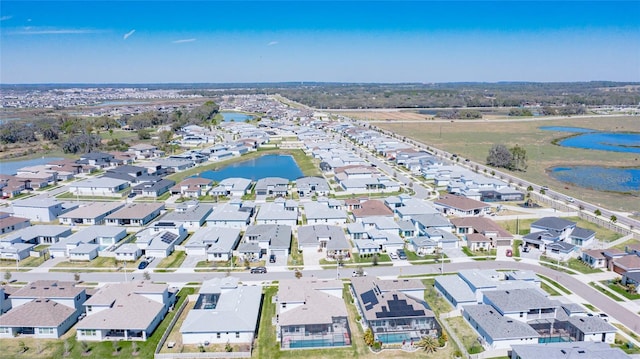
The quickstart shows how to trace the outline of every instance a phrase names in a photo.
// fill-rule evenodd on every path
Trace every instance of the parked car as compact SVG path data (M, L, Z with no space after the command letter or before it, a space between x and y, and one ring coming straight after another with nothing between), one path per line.
M267 271L266 267L260 266L259 267L255 267L250 270L250 273L255 274L267 273Z
M506 256L508 257L512 257L513 255L513 253L512 248L511 250L510 248L506 250Z
M393 259L398 259L398 255L394 252L390 252L389 255L390 258Z
M363 270L354 270L352 274L352 277L365 277L367 276L367 272Z
M156 258L152 256L148 256L144 259L149 263L150 263Z
M275 254L271 254L269 258L269 262L272 263L276 263L276 256Z
M145 260L144 260L140 262L138 266L138 269L144 269L148 266L149 262L148 262Z
M406 260L407 259L406 252L402 249L398 249L397 252L398 258L402 260Z
M128 198L132 198L136 197L137 194L133 192L130 192L128 196Z

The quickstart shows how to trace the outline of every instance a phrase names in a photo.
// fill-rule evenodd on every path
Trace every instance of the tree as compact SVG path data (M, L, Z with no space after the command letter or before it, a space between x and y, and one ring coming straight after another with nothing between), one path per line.
M527 157L526 150L518 145L516 145L510 149L510 151L512 156L512 160L509 166L509 168L513 170L524 171L527 169Z
M373 332L371 328L367 328L367 329L364 334L364 341L367 346L372 346L374 342L374 336Z
M29 348L23 340L20 340L18 344L19 349L19 353L23 353L27 351Z
M425 336L420 339L416 344L417 347L422 349L426 352L429 353L433 353L437 351L438 347L438 342L435 337L429 336Z
M595 209L594 211L594 215L596 216L600 216L602 214L600 210L599 209Z
M80 280L81 278L79 273L74 273L74 281L76 282L80 282Z
M139 350L139 347L136 341L132 341L132 346L131 344L132 349L132 353L133 355L137 355Z
M143 275L143 279L148 281L149 280L151 279L150 273L148 271L144 271Z
M616 223L617 221L617 217L615 215L611 215L610 220L612 223Z
M70 355L71 345L69 339L65 339L63 344L64 352L63 350L63 355L66 357Z
M533 187L530 185L529 185L526 190L529 192L533 191Z
M376 253L374 253L372 260L372 264L373 266L377 266L378 264L378 254Z
M513 158L512 154L506 146L501 144L495 144L490 148L488 156L486 161L488 165L505 168L509 167L511 163Z
M303 276L301 271L297 269L296 269L294 274L297 279L299 279Z
M637 292L637 288L635 284L631 283L627 285L627 291L632 294Z
M6 283L7 281L7 283L11 280L12 276L12 273L8 270L6 270L4 274L4 279Z
M140 129L137 131L138 139L142 140L146 140L151 138L151 134L149 130L145 129Z
M82 353L85 354L89 353L90 351L90 347L86 341L81 341L80 344L82 349Z

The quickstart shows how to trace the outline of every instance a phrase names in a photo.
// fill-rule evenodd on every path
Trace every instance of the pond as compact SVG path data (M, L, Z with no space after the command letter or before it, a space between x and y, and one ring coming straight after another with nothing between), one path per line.
M216 181L220 181L227 178L238 177L256 180L268 177L281 177L293 180L303 176L302 172L295 161L292 156L286 155L266 155L257 158L232 164L224 167L216 171L205 171L200 174L201 177L207 178Z
M0 174L9 175L14 175L18 169L25 167L31 166L42 165L55 161L61 160L64 158L56 157L44 157L40 158L26 160L12 161L6 161L2 160L0 163Z
M640 153L640 133L625 133L603 132L584 128L572 127L550 126L539 127L544 130L575 133L577 135L566 138L557 143L561 146L586 149L632 153Z
M229 112L220 112L220 113L223 117L224 122L245 122L250 120L254 118L253 117L249 115L243 114L245 113Z
M640 192L640 168L618 168L594 166L565 166L551 168L550 175L560 181L572 183L578 186L600 191L627 192Z

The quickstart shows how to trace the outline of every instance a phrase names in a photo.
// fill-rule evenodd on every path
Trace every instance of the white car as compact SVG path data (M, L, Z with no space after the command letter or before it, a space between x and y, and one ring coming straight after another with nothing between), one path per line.
M152 256L148 256L144 259L149 263L150 263L156 258Z
M367 276L367 272L365 271L360 271L356 270L352 272L352 277L365 277Z
M398 256L397 253L393 252L390 252L389 255L391 259L396 259L396 260L400 258Z

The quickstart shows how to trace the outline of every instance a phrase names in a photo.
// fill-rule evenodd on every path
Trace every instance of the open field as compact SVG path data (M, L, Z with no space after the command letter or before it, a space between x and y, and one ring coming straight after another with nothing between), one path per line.
M596 191L575 186L555 180L545 171L550 167L562 165L593 165L619 167L640 167L640 154L626 153L561 147L552 143L553 139L558 139L570 134L560 132L539 130L539 126L559 126L582 127L607 131L632 132L640 132L640 118L636 116L621 116L601 118L594 117L582 118L568 118L556 120L503 122L493 121L471 121L457 120L453 122L440 122L422 121L415 123L408 122L394 123L393 121L377 123L379 127L419 141L427 145L436 147L479 163L485 163L487 153L493 144L504 144L509 147L517 144L526 148L528 159L528 168L526 172L512 172L511 174L565 193L570 196L613 210L630 211L640 211L640 190L631 194L626 194Z

